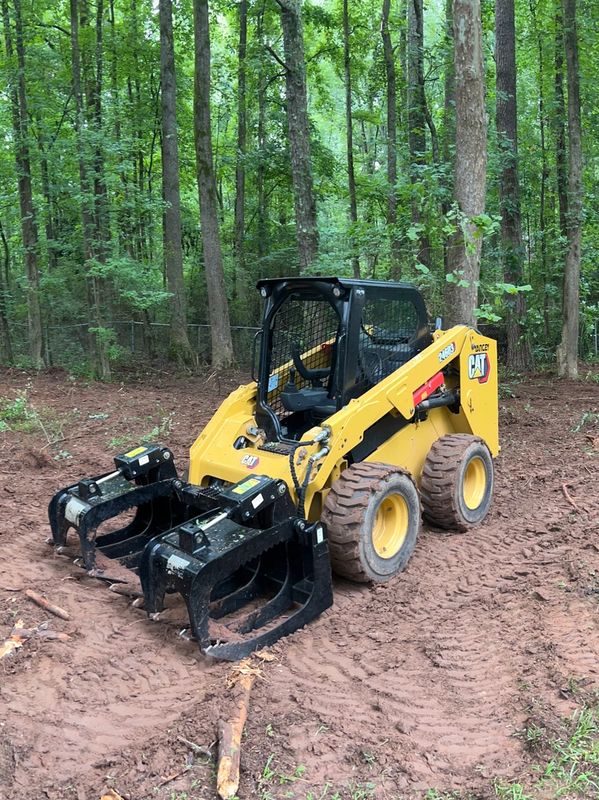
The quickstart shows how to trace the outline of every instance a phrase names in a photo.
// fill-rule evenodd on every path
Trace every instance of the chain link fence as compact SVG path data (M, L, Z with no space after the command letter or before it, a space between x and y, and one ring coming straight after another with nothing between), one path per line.
M111 323L112 339L110 343L112 354L116 361L128 361L133 357L140 361L169 361L171 357L169 350L169 325L165 323L122 320ZM71 369L87 362L89 353L89 338L90 322L46 326L45 343L47 364ZM239 367L251 366L254 337L260 328L249 326L231 326L234 354ZM188 324L188 335L190 343L200 363L209 363L211 354L211 326L207 324ZM27 324L17 324L12 327L12 343L15 360L27 361L28 353Z
M123 320L113 322L110 329L113 333L113 355L117 361L128 361L133 357L141 362L160 361L166 362L170 360L168 331L169 325L165 323ZM88 343L90 323L80 322L68 324L48 326L45 331L46 337L45 346L48 365L72 369L87 363L89 350ZM231 331L235 356L238 365L244 368L251 367L254 338L260 328L252 326L232 326ZM188 335L190 343L200 363L209 364L211 355L211 327L207 324L188 324ZM584 361L598 360L599 356L599 320L590 325L581 326L579 338L579 358ZM11 331L13 351L16 360L25 363L29 357L27 324L14 324ZM499 325L479 325L483 334L498 340L500 360L505 354L505 330ZM555 358L555 348L543 348L538 346L537 358L550 361Z

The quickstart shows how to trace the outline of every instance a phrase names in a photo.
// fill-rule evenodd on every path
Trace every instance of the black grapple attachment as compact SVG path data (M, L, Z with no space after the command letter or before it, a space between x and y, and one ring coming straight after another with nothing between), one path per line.
M152 444L115 458L116 471L91 479L86 479L56 493L48 508L54 545L65 547L69 528L76 529L86 570L102 579L104 571L96 565L96 551L139 573L147 614L163 610L166 593L180 593L186 605L192 631L203 653L233 661L305 625L333 603L327 540L322 522L311 524L298 516L285 482L256 474L228 487L198 487L179 480L170 450ZM124 526L102 534L101 524L133 509L135 514Z

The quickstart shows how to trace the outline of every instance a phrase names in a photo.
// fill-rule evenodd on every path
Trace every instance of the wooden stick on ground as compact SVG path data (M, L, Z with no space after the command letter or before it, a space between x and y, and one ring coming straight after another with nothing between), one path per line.
M69 613L60 607L51 603L45 598L31 589L26 589L24 592L25 596L29 598L34 603L50 613L64 620L70 620L70 616Z
M112 583L109 587L110 591L118 594L124 596L136 598L143 598L143 594L138 587L133 586L130 584L116 583Z
M101 797L100 800L125 800L116 790L111 788L108 792Z
M67 633L55 631L42 627L26 629L26 628L13 629L13 637L16 633L20 638L24 640L36 637L50 640L69 641L72 637Z
M568 491L568 484L562 483L562 489L563 493L567 501L571 504L573 508L580 512L581 510L573 499Z
M238 672L231 681L234 691L234 704L232 714L229 719L220 721L219 728L219 757L217 779L217 790L219 797L223 800L231 800L237 793L240 777L240 755L241 739L247 716L251 689L255 678L261 673L258 669L250 667L249 661L240 663Z

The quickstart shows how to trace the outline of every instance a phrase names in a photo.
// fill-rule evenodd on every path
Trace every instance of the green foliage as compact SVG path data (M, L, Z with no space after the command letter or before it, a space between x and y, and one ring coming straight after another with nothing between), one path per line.
M518 781L495 781L495 794L501 800L541 800L548 797L555 798L591 798L599 795L599 721L598 710L590 707L585 707L575 713L568 723L570 731L568 738L559 737L548 743L550 748L550 756L545 766L539 769L540 776L535 786L529 788ZM531 736L535 744L539 744L542 738L538 729L526 733Z
M442 2L426 5L424 50L426 102L438 140L438 157L433 159L431 129L425 131L425 152L416 159L410 155L401 53L406 24L400 5L392 4L390 26L398 77L397 181L389 187L385 72L380 27L380 0L349 3L353 124L358 222L350 224L348 208L344 67L340 1L303 2L313 178L318 208L320 251L312 272L349 276L352 257L357 256L363 277L385 279L392 274L417 283L425 293L432 314L442 313L445 285L465 286L463 273L445 274L445 259L451 237L459 231L470 251L483 242L477 320L502 327L510 303L521 294L527 299L526 327L538 358L550 362L561 333L561 288L566 241L561 228L556 190L555 15L552 4L516 2L520 195L524 246L514 256L523 279L506 280L500 231L499 174L509 154L490 125L486 212L469 219L456 205L452 194L454 141L444 95L448 48ZM120 319L145 324L170 322L170 298L165 279L163 253L159 83L159 35L156 3L114 1L114 20L104 6L102 115L99 121L85 102L81 149L89 183L81 189L73 106L68 4L41 0L23 7L31 171L40 242L40 293L50 361L90 377L95 370L94 348L99 341L113 365L126 363L131 342L117 333ZM283 73L272 51L282 57L280 17L276 3L249 3L246 64L247 152L237 152L239 3L212 2L212 134L226 282L233 324L255 325L261 306L252 288L257 278L296 272L298 263ZM192 3L174 6L184 274L190 323L205 324L208 316L194 157ZM593 335L599 322L599 206L596 195L599 149L596 120L597 4L584 7L585 23L579 28L586 199L581 282L581 352L586 359L594 356ZM27 282L17 189L9 96L0 110L0 219L6 242L0 269L17 365L33 366L27 355ZM494 118L493 4L483 4L488 116ZM94 83L97 48L95 21L80 28L84 84ZM244 259L235 250L236 166L245 168ZM92 209L101 186L106 192L106 223L95 217L92 254L85 251L81 209ZM168 357L168 347L159 348L144 333L142 358ZM397 223L387 225L387 199L391 190L397 198ZM15 69L0 47L0 72L7 85ZM92 282L101 292L100 313L95 312Z
M35 418L35 414L29 406L27 395L25 392L20 392L15 399L11 400L7 398L0 398L0 420L5 426L4 430L11 429L19 430L24 426L28 426L31 420Z
M587 426L596 424L599 420L599 412L596 410L587 410L581 415L580 420L571 428L572 432L577 433Z

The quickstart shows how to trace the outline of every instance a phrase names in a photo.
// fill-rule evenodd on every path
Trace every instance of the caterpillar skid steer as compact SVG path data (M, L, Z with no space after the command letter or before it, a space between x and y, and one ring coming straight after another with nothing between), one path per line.
M385 582L405 567L415 546L422 515L437 527L463 531L482 521L490 507L493 483L493 457L499 452L496 343L466 325L431 332L421 294L410 284L318 277L261 280L257 287L264 300L257 374L252 382L237 389L222 404L191 448L188 480L178 475L170 449L157 445L139 447L115 458L115 470L68 486L55 495L48 508L54 546L64 549L71 527L78 536L84 566L93 576L109 578L106 558L115 559L138 574L148 615L163 610L166 596L179 592L187 607L191 631L204 653L232 661L301 627L332 604L331 569L348 580Z

